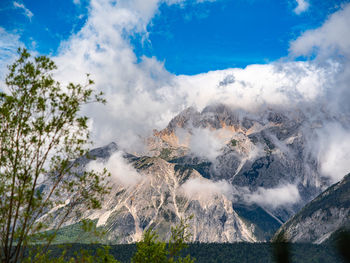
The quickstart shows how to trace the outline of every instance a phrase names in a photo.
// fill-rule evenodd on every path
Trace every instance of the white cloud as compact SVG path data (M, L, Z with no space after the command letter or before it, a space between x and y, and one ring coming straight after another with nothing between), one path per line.
M323 58L328 58L336 53L340 53L342 55L346 55L349 59L350 55L350 4L347 4L341 9L333 14L326 20L322 26L318 28L313 30L309 30L305 32L299 37L295 41L291 42L290 49L291 53L296 56L307 56L316 53L317 56L321 56Z
M92 0L91 9L87 23L79 33L73 36L66 42L62 44L59 54L55 59L61 71L57 74L63 82L67 79L83 83L85 73L90 73L97 84L97 89L104 91L108 102L107 106L93 107L86 110L94 119L95 139L100 144L108 143L118 138L121 145L126 143L131 144L138 144L139 134L131 134L130 131L137 131L140 135L149 132L159 124L166 125L163 121L164 116L172 115L174 111L173 104L168 100L172 99L171 92L167 92L163 87L172 77L155 58L142 58L141 62L137 64L137 59L127 37L135 32L144 33L150 20L157 11L159 1L120 1L115 5L108 1L100 0Z
M27 16L30 21L31 19L32 18L34 14L27 8L24 5L24 4L16 2L15 0L13 3L13 6L16 8L22 9L24 12L25 16Z
M123 147L141 146L142 136L152 133L153 128L163 128L174 114L189 106L194 106L200 110L211 103L219 102L249 111L259 110L261 106L297 107L305 104L324 103L323 111L332 109L334 113L350 114L350 108L344 110L348 103L350 97L348 93L350 70L346 62L336 60L333 56L336 52L350 59L350 4L332 15L320 28L307 31L290 44L290 53L295 56L316 54L319 59L327 60L326 64L320 64L316 61L298 62L279 62L263 65L251 65L243 69L239 68L215 71L191 76L182 75L176 76L166 71L163 64L155 58L143 57L139 63L127 37L135 33L147 34L146 29L152 18L158 11L160 0L122 0L116 5L106 0L91 0L88 19L84 27L75 35L61 45L58 56L54 58L59 68L57 75L63 83L68 80L83 82L85 73L91 73L97 89L105 92L108 102L107 106L90 106L84 110L92 119L93 138L99 145L118 140ZM320 131L314 143L319 145L319 149L316 153L321 165L321 172L335 181L340 180L349 170L350 146L350 131L336 123ZM274 208L296 203L300 198L297 186L290 184L270 189L260 188L254 193L245 192L244 196L247 201ZM132 166L128 164L120 152L115 154L104 164L97 161L90 163L89 168L99 170L105 167L111 172L113 181L129 187L138 183L143 178ZM181 188L191 198L207 198L219 194L232 196L232 186L225 181L214 182L204 179L197 178L188 180ZM190 140L191 152L214 161L224 143L216 134L209 130L195 129ZM13 58L20 43L19 36L11 34L0 28L0 72L4 72L4 68ZM181 0L168 0L169 4L181 3ZM308 2L298 0L298 7ZM14 1L22 10L25 6Z
M222 195L231 200L235 200L242 199L249 204L254 203L266 208L275 209L282 206L287 207L299 202L301 197L300 196L297 186L293 184L286 184L273 188L267 188L259 187L256 191L252 192L247 188L238 188L233 186L225 180L217 181L216 182L203 178L191 178L182 185L180 189L188 198L205 201L212 200L215 195Z
M239 108L251 111L258 110L262 105L279 106L294 106L300 103L310 102L315 100L322 96L327 88L331 87L332 80L334 75L338 70L336 66L332 64L324 67L320 67L310 62L286 62L284 63L273 63L265 65L251 65L243 69L236 68L232 69L213 71L206 73L190 76L181 75L175 79L177 91L183 94L187 105L196 105L199 110L211 103L221 102L230 105L235 108ZM226 76L230 76L234 77L235 81L226 85L219 85Z
M337 72L330 75L334 80L333 87L327 90L324 101L323 110L328 113L328 117L322 119L323 126L318 131L318 136L311 141L310 151L314 153L318 159L320 165L320 169L324 176L328 176L333 182L340 180L346 173L350 172L349 160L350 156L350 151L348 146L350 142L350 133L349 124L350 106L349 102L350 96L350 61L350 4L346 4L341 9L329 16L322 26L316 29L304 32L301 36L291 43L290 50L292 55L297 56L303 56L316 55L315 63L325 64L331 60L339 62L339 68Z
M229 136L225 136L224 137L222 133L226 131L221 129L219 130L213 130L198 128L192 128L191 131L191 135L189 139L189 145L190 151L194 154L199 157L205 158L212 162L214 162L216 158L220 153L220 151L227 141L225 139ZM225 132L229 133L228 131Z
M179 111L190 106L195 106L200 110L210 103L217 102L225 103L235 107L250 110L258 109L261 105L294 105L301 102L314 100L321 96L332 81L332 77L337 68L332 66L319 67L309 62L274 63L266 65L251 65L244 69L231 69L211 72L190 76L181 75L176 77L165 70L164 65L155 58L142 57L139 63L127 36L137 33L146 34L146 26L157 12L160 2L156 0L146 1L137 0L129 1L121 1L115 5L106 0L92 0L88 19L81 31L62 44L58 55L55 59L60 70L57 75L62 81L69 80L83 82L85 73L90 73L97 84L96 88L105 92L108 103L106 106L92 106L86 109L86 113L93 117L93 139L99 145L108 143L117 140L121 147L140 146L140 136L150 135L154 128L160 129L165 127L169 120ZM225 80L225 86L220 84Z
M313 145L317 150L316 154L320 165L321 171L323 175L331 178L334 183L342 179L344 175L350 172L350 130L343 127L338 123L330 123L326 125L325 124L324 128L318 131L317 145Z
M158 11L161 0L122 0L116 5L106 0L91 0L88 19L83 29L61 45L58 56L54 58L60 70L57 75L63 83L67 80L83 82L85 73L90 73L96 84L96 89L105 92L108 103L106 106L89 106L84 112L92 117L93 140L99 145L117 141L122 147L138 151L142 140L142 136L151 135L153 128L162 129L175 114L186 107L195 106L199 111L209 104L219 102L252 112L265 106L274 107L300 107L304 105L323 104L327 111L334 105L333 113L338 113L346 107L349 96L340 90L348 90L349 71L344 70L344 61L334 59L320 65L317 61L279 62L262 65L251 65L243 69L236 68L209 72L192 76L181 75L177 76L166 71L163 64L155 58L142 57L139 63L128 38L136 33L147 35L147 26ZM342 54L349 54L348 24L350 5L329 17L322 27L305 33L291 44L291 55L308 55L316 46L319 55L326 54L330 55L329 50L341 50ZM214 138L211 134L197 131L198 137L192 138L192 151L199 152L212 159L216 157L222 143ZM168 1L168 4L181 3L183 1ZM350 106L349 109L342 112L350 113ZM200 141L201 135L206 141Z
M0 90L5 89L5 84L1 82L3 81L8 71L7 70L7 65L9 65L14 62L17 56L17 51L18 47L24 47L23 43L21 43L19 35L14 34L7 32L4 28L0 27Z
M68 80L75 82L84 82L85 73L90 73L97 84L96 88L104 92L108 102L106 106L92 106L86 109L86 113L93 118L94 141L99 145L118 140L118 145L139 150L142 140L139 135L150 135L153 129L164 127L172 116L186 106L181 103L182 97L171 84L175 76L166 71L163 64L154 58L141 57L141 62L138 62L129 41L129 36L136 33L147 35L146 27L158 10L159 5L165 1L157 0L120 0L118 4L105 0L92 0L90 4L90 12L85 26L75 35L61 45L58 56L54 58L58 65L59 71L56 76L64 83ZM175 4L183 1L167 1L168 4Z
M333 112L350 113L343 110L348 103L350 96L338 90L348 90L349 67L340 66L342 61L333 60L321 65L314 61L300 62L279 62L263 65L251 65L243 69L239 68L215 71L191 76L175 76L166 71L163 64L155 58L143 57L139 63L127 37L135 33L147 34L146 29L152 18L158 11L160 0L122 0L116 5L106 0L91 0L88 19L84 27L75 35L61 45L58 56L54 58L59 68L57 75L63 83L68 80L83 82L85 73L91 73L97 89L105 92L108 102L107 106L90 106L84 110L92 119L93 139L100 145L115 141L122 146L137 149L142 140L139 135L144 136L151 133L154 128L164 128L168 121L178 112L188 106L194 106L200 110L211 103L219 102L249 111L259 110L261 106L297 107L304 104L323 103L325 112L333 105L337 105ZM290 51L292 55L309 55L316 49L318 57L327 59L337 52L350 58L350 4L342 9L334 14L318 29L307 31L291 44ZM336 181L349 171L348 161L350 157L350 136L349 129L336 127L321 132L315 143L319 143L321 151L317 151L322 173ZM246 200L264 206L275 208L296 203L301 198L295 185L290 184L270 189L259 188L255 193L245 193ZM137 184L142 178L132 166L125 161L120 153L116 153L105 164L98 162L91 162L88 168L100 170L105 167L111 172L113 181L129 187ZM181 188L191 198L207 198L220 193L232 197L232 186L225 181L214 182L204 179L189 179ZM195 129L190 141L191 151L210 160L215 160L224 142L209 130ZM7 33L4 29L0 28L0 71L13 57L17 48L21 44L18 36ZM182 1L171 0L168 4L181 3Z
M256 192L251 193L247 193L243 196L248 203L255 203L267 207L275 209L280 206L288 206L298 202L300 198L299 192L296 185L291 184L287 184L274 188L265 188L259 187Z
M213 196L218 195L224 195L229 198L233 197L232 196L232 185L225 181L224 180L215 182L212 181L204 178L192 178L188 180L181 186L180 191L181 191L190 198L199 200L202 199L212 199Z
M87 170L93 170L98 172L102 172L105 167L111 174L111 182L117 184L122 184L123 186L130 187L135 185L142 180L142 176L136 171L132 165L128 163L123 157L123 152L116 152L110 157L106 163L96 160L97 161L92 161L87 165Z
M73 0L73 3L76 5L80 5L81 3L81 1L79 0Z
M308 1L304 0L296 0L297 4L296 8L293 11L297 14L299 15L300 14L304 12L308 9L310 5Z

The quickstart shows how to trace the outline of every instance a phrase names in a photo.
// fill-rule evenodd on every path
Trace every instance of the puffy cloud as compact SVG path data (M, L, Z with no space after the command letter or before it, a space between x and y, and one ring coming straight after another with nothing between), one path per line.
M121 184L127 187L131 187L135 185L142 180L142 176L136 171L132 165L127 162L123 156L123 152L116 152L110 157L106 163L102 162L98 160L95 161L91 161L88 165L86 169L89 170L93 170L98 172L102 172L105 167L111 174L111 182L115 184Z
M316 55L324 58L328 58L335 53L339 53L348 57L350 56L350 4L346 4L343 8L336 12L331 15L324 23L321 27L312 30L308 30L295 40L296 41L291 42L290 50L293 55L300 56L307 56L316 53Z
M181 191L190 198L195 199L212 199L213 196L218 195L224 195L227 197L231 198L232 196L232 190L233 192L232 186L227 182L223 180L221 181L214 182L210 180L202 178L192 178L188 180L181 186L180 191Z
M175 76L166 71L163 64L154 58L142 57L139 62L129 41L129 37L136 33L143 34L147 39L147 32L146 28L154 15L158 12L158 8L161 3L178 4L185 1L137 0L121 0L116 3L105 0L91 0L88 19L84 27L68 40L61 44L58 54L54 59L58 65L59 70L56 75L63 84L68 80L75 82L84 82L85 73L90 73L96 84L96 89L104 92L107 100L107 106L90 105L85 109L85 113L93 118L93 140L99 145L118 140L118 144L125 148L139 151L142 140L141 136L150 135L154 128L163 128L172 117L186 106L182 103L184 94L178 93L172 83Z
M314 145L314 149L318 149L316 152L318 160L320 165L321 171L324 176L330 177L333 182L336 182L342 179L344 175L350 172L350 146L350 130L345 128L338 123L329 123L322 129L318 131L317 145Z
M85 110L93 119L94 141L101 145L118 139L120 145L127 148L131 146L140 145L140 136L147 136L155 128L163 128L176 113L188 106L195 106L200 109L213 102L219 102L250 110L258 108L262 105L294 105L302 101L311 101L317 99L330 84L337 67L332 64L325 67L319 67L309 62L274 63L266 65L251 65L244 69L232 69L217 71L190 76L175 76L166 71L163 64L154 58L142 57L139 63L127 38L136 32L147 34L146 27L158 10L160 1L156 0L144 1L137 0L129 1L119 1L117 5L105 0L92 0L88 21L82 30L61 45L59 54L55 59L59 66L60 71L57 75L63 83L66 79L78 82L84 81L84 73L90 73L97 84L96 88L105 92L108 103L106 106L91 106Z
M109 1L101 0L92 0L88 20L82 30L61 45L59 55L54 58L60 70L56 75L63 83L68 80L76 82L85 82L84 74L89 72L97 84L96 89L103 91L108 102L106 106L91 106L85 109L87 114L93 117L94 140L101 144L109 143L117 138L122 146L139 144L139 134L144 135L156 127L165 125L164 119L168 119L179 109L172 101L179 99L174 99L172 93L165 88L165 83L170 83L172 76L164 68L163 64L159 62L154 58L143 58L139 64L127 37L136 32L145 33L147 24L157 11L159 1L152 0L148 1L120 1L115 5Z
M350 4L346 4L341 9L334 13L326 20L322 26L316 29L304 32L301 36L291 43L290 50L292 55L299 56L303 56L316 55L315 63L324 64L331 60L338 63L338 70L330 75L333 79L333 87L326 91L323 110L329 113L327 118L319 118L323 124L317 131L318 136L311 141L310 151L314 153L320 164L320 169L324 176L328 176L333 182L340 180L344 175L350 171L350 167L348 163L350 152L347 146L350 141L349 117L350 111L350 107L348 102L350 97L350 65L349 61L350 55Z
M13 6L16 8L22 9L26 17L28 17L29 20L31 20L31 18L32 18L34 14L27 8L24 5L24 4L16 2L15 0L13 3Z
M309 30L303 33L301 36L291 43L290 48L291 55L296 56L315 56L316 58L313 63L319 66L329 63L330 61L338 63L338 71L330 75L334 79L333 84L333 88L329 89L326 94L328 107L332 112L349 114L350 110L350 106L348 102L350 95L349 83L350 83L350 29L350 4L346 4L336 12L329 16L322 26L313 30Z
M224 147L227 142L227 136L221 133L229 133L228 135L232 135L231 133L222 129L217 130L213 130L197 128L198 129L192 129L191 135L189 141L189 147L191 152L197 156L208 159L209 161L214 162L216 158L221 152L222 147Z
M267 188L259 187L256 191L252 192L246 188L232 186L231 184L224 180L218 181L215 182L204 178L191 178L182 185L180 189L188 198L199 200L212 200L214 195L223 195L232 200L238 200L243 198L244 201L249 204L254 203L266 208L273 209L279 208L280 206L286 207L290 206L300 201L300 195L297 186L293 184L286 184L273 188Z
M232 107L244 109L248 111L254 111L265 105L276 106L294 106L300 103L310 102L314 101L324 94L324 91L332 86L332 81L338 69L336 63L321 67L309 62L291 62L277 63L278 62L265 65L251 65L243 69L236 68L232 69L213 71L192 76L180 75L175 79L177 91L182 93L187 105L196 105L198 109L203 109L207 104L221 102L232 106ZM235 79L225 85L220 85L228 76Z
M265 207L273 208L274 209L280 206L288 206L298 202L300 198L299 192L297 186L292 184L288 184L273 188L264 188L260 187L256 191L252 193L248 193L244 194L245 200L249 203L255 203Z
M55 59L59 67L57 74L63 84L67 79L83 83L85 73L90 73L96 83L96 89L104 92L108 102L106 106L90 105L84 109L85 113L92 117L93 140L99 145L117 141L119 145L132 151L142 151L142 137L150 135L153 129L162 129L175 114L186 107L194 106L199 110L212 103L224 103L251 112L257 111L262 107L294 107L302 108L306 105L324 105L319 107L336 115L340 113L350 113L348 83L350 71L344 61L335 59L329 60L330 52L339 51L342 55L350 54L350 40L348 36L350 4L331 16L320 28L307 31L290 44L291 55L309 55L316 47L319 57L327 57L326 64L318 61L281 61L263 65L250 65L243 69L237 68L209 72L192 76L181 75L177 76L166 71L163 64L155 58L142 57L139 62L129 41L129 36L139 32L147 38L147 26L158 11L159 5L165 2L160 0L145 1L141 0L120 0L118 4L105 0L91 0L88 19L82 30L62 44ZM196 130L191 139L191 150L210 159L215 159L222 144L210 131ZM164 1L169 4L181 4L185 1Z
M296 0L297 4L296 8L294 10L295 13L299 15L300 14L303 12L304 12L308 9L310 5L308 1L304 0Z

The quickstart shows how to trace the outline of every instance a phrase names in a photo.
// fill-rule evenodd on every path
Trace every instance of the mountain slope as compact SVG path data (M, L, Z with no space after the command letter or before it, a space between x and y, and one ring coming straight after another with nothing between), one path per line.
M254 225L245 221L233 209L233 201L218 188L211 189L212 182L202 176L194 169L176 164L170 163L158 157L136 157L125 153L123 157L125 162L136 169L139 176L138 180L132 185L124 185L119 181L112 181L112 190L105 198L101 210L89 211L80 211L78 218L74 212L64 226L66 227L77 223L82 219L96 220L97 226L105 230L106 234L104 242L119 243L131 243L140 240L144 230L151 227L158 231L161 238L167 239L170 234L170 227L178 222L182 218L194 215L190 222L193 241L208 242L231 242L242 241L253 242L258 241L254 234ZM94 150L89 154L96 158L90 161L82 160L80 169L86 169L91 162L107 162L113 159L113 155L119 153L115 144L111 144ZM51 225L55 225L61 218L62 207L55 210L55 218ZM198 187L205 187L207 191L198 191Z
M207 242L268 241L276 230L308 202L329 185L328 181L320 175L318 163L308 147L308 139L316 134L314 130L321 125L318 119L309 120L301 111L274 110L267 108L255 113L248 113L219 104L206 107L201 113L192 108L188 108L172 119L166 128L160 131L155 130L153 136L145 139L147 151L131 154L122 150L114 143L91 151L90 155L95 159L79 158L77 170L106 167L112 174L112 190L102 203L102 210L92 211L79 210L79 216L71 216L65 226L73 225L85 218L94 219L98 226L106 230L106 240L113 243L130 243L139 240L144 230L153 226L165 240L169 235L170 226L175 224L182 217L194 216L191 222L193 241ZM59 221L61 211L64 206L53 210L56 218L52 224Z
M272 189L288 184L296 186L301 199L286 207L278 208L271 212L282 221L286 220L329 185L327 179L320 176L319 165L314 155L310 153L309 141L311 137L317 137L315 131L323 123L315 117L311 121L301 110L279 110L266 108L258 112L252 113L232 109L222 104L208 106L199 112L192 108L188 108L172 119L167 127L163 130L155 132L153 138L149 139L150 154L158 155L167 148L168 159L182 165L199 166L201 174L207 178L215 181L224 180L236 187L242 188L247 187L252 193L262 188L267 189ZM268 204L265 208L269 209Z
M350 174L348 174L339 182L330 187L308 204L298 213L285 223L277 232L275 236L282 232L284 232L291 242L306 242L321 243L328 239L334 232L343 227L350 227Z

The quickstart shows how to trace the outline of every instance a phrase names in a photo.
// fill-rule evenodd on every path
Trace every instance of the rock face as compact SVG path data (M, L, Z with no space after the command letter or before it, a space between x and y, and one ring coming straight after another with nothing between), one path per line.
M350 228L350 173L342 179L343 180L331 186L308 204L298 213L289 220L277 231L276 236L282 232L293 242L310 242L318 244L324 242L334 234L338 230L341 228Z
M140 239L144 230L152 227L165 239L169 237L170 227L184 217L193 216L190 223L193 241L208 242L267 241L281 225L330 184L320 176L318 163L308 150L307 143L309 136L314 136L314 129L319 120L309 121L301 111L272 110L268 109L253 114L232 109L223 105L212 105L199 112L192 108L187 109L171 120L167 127L160 131L155 130L153 136L145 140L149 151L145 153L132 155L122 151L114 143L91 151L94 161L85 158L78 159L79 169L86 169L95 161L113 170L118 165L124 167L111 172L113 176L111 193L106 197L101 210L93 211L80 211L80 216L69 218L66 226L76 223L85 218L96 220L97 226L106 230L106 239L113 243L130 243ZM279 200L278 194L284 190L283 185L292 186L294 193L288 200ZM336 213L349 213L343 210Z
M276 209L272 212L280 221L285 221L305 204L326 188L330 184L319 174L319 165L308 149L307 142L310 136L314 136L314 128L318 120L309 121L301 111L279 111L268 109L254 114L233 110L223 105L213 105L205 108L202 112L198 112L192 108L187 109L174 118L165 129L159 132L155 132L155 137L159 140L153 139L152 150L158 153L162 150L167 149L171 162L190 166L197 170L205 177L214 181L225 180L234 186L246 187L253 192L261 188L271 189L287 183L297 186L300 197L300 201L284 209ZM192 138L198 136L209 136L202 130L211 131L209 135L221 143L221 147L213 156L198 156L198 152L191 151L193 142ZM181 147L183 157L175 159L171 154L178 156Z
M125 159L129 161L141 176L135 184L127 187L120 184L114 184L111 191L104 201L102 210L90 211L82 211L81 218L70 218L65 226L73 224L84 218L97 220L97 226L106 230L105 241L113 243L131 243L140 240L144 230L150 227L156 229L161 238L167 239L170 234L170 228L182 218L193 216L190 222L193 241L208 242L229 242L242 241L253 242L258 240L253 234L254 226L242 220L234 210L232 201L219 191L201 192L196 189L186 189L193 187L210 184L209 180L200 175L197 170L168 162L158 157L137 157L130 155L124 155ZM90 154L95 154L96 161L105 162L111 154L111 149L117 149L113 143L105 147L93 150Z

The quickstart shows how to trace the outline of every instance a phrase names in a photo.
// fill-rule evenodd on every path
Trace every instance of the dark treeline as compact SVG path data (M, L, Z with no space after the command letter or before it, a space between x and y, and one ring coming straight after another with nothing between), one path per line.
M201 263L250 263L254 262L265 263L271 263L275 262L273 258L273 248L271 243L235 243L231 244L227 243L191 243L188 248L183 250L184 255L190 254L192 257L196 258L196 262ZM290 247L291 262L300 263L316 263L320 262L327 263L341 263L343 262L334 246L330 245L298 244L291 244ZM100 245L71 244L67 245L54 245L50 247L52 257L60 256L63 250L67 249L67 256L73 256L75 252L85 249L90 253L94 254L97 248L102 246ZM136 244L126 244L122 245L110 245L110 253L119 261L125 263L129 262L136 251Z

